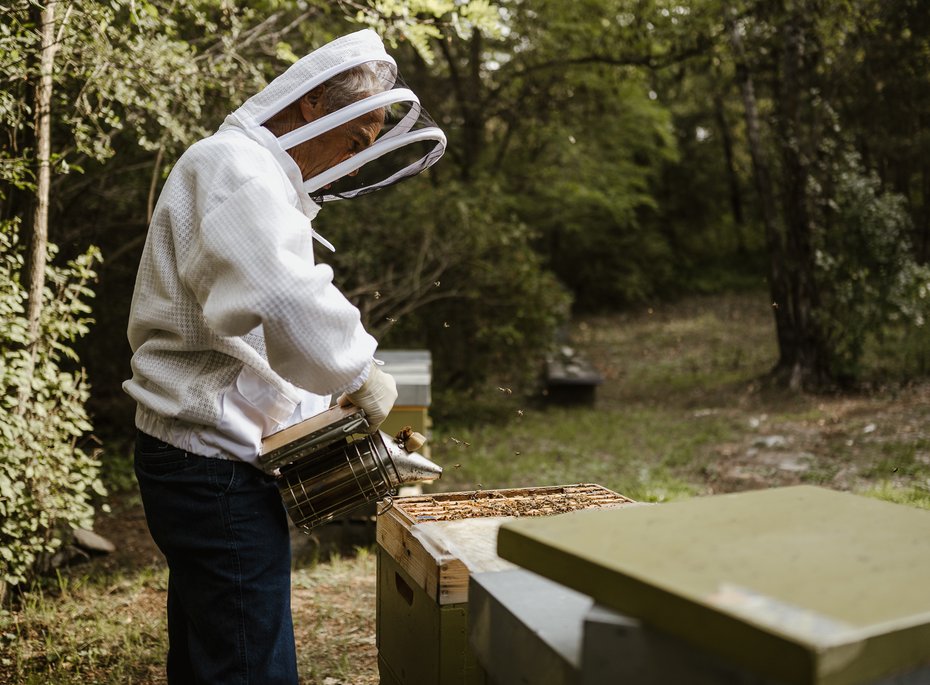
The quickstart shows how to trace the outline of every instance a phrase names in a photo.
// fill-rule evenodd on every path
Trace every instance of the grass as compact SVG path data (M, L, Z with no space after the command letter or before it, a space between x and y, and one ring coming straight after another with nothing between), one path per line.
M518 392L507 396L511 406L500 410L509 414L507 424L452 429L439 426L434 432L433 455L447 470L438 486L445 490L582 482L595 482L639 500L662 501L709 492L705 475L718 458L718 447L740 439L744 420L740 408L753 381L774 363L771 317L763 298L699 298L688 303L621 316L588 318L577 322L571 332L576 348L605 375L594 407L536 409L522 405ZM500 388L489 388L488 403L501 403Z
M15 611L0 611L0 685L102 685L165 684L163 663L167 642L164 611L168 572L162 565L124 571L111 576L99 576L80 566L68 570L20 595ZM333 557L326 562L293 571L293 610L299 669L304 683L325 685L376 685L377 679L375 636L375 556L362 548L349 558Z
M639 500L656 501L754 488L806 483L855 492L917 506L926 506L930 471L930 435L924 432L930 410L927 383L888 387L865 394L838 396L799 395L771 390L757 380L777 361L772 316L764 293L694 298L680 303L619 316L587 318L576 322L571 333L576 348L603 372L606 381L598 390L596 407L567 409L523 407L513 393L505 426L448 428L441 425L435 432L433 455L447 470L437 488L448 490L594 481ZM500 388L488 389L488 404L501 404ZM888 352L884 351L882 373L887 373Z
M631 313L578 320L570 331L573 346L605 375L594 407L549 407L517 388L488 387L479 402L494 421L476 423L464 415L434 426L431 456L446 469L435 489L462 490L595 482L638 500L659 502L731 491L809 483L930 510L930 382L901 386L876 384L870 393L818 397L775 392L757 381L776 361L771 311L763 293L699 298ZM0 685L19 683L163 683L165 570L148 542L137 499L123 498L125 505L100 523L117 527L124 549L133 534L141 537L115 567L100 560L63 571L60 576L21 595L14 609L0 613ZM308 685L374 684L378 682L375 640L375 557L364 548L344 557L303 556L310 561L293 572L293 602L301 678ZM888 375L890 354L875 354Z
M17 610L0 612L0 683L45 685L52 683L63 685L151 683L158 682L166 646L165 626L161 616L167 577L165 568L143 568L128 574L97 577L59 573L53 581L37 585L19 597Z
M860 494L900 504L908 505L930 510L930 479L923 485L902 486L889 481L883 481L860 491Z
M375 555L364 548L358 548L352 557L331 557L328 561L309 568L295 569L293 577L293 595L295 638L299 646L298 665L303 681L309 683L374 685L378 683L376 662L377 654L375 643Z
M636 498L661 501L669 494L695 494L691 484L711 457L712 446L732 435L733 427L729 418L710 415L680 417L676 412L661 408L636 407L625 411L558 409L540 411L526 410L504 429L498 426L464 428L454 433L437 429L432 448L434 458L447 470L439 484L443 490L482 489L580 482L594 482Z

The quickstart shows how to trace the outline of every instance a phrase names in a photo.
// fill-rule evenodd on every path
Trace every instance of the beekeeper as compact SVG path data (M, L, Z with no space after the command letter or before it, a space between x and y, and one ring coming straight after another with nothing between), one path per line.
M156 204L138 272L128 326L133 375L123 387L137 401L135 467L150 532L168 561L169 683L297 683L296 660L290 605L290 549L286 515L274 481L256 467L262 437L326 409L334 396L365 409L374 429L383 421L396 399L395 381L373 362L377 343L364 329L358 310L334 287L332 268L314 261L314 243L334 249L310 224L324 202L362 195L416 174L440 159L446 139L398 76L395 63L376 34L367 30L339 38L298 61L234 112L213 135L193 145L177 161Z

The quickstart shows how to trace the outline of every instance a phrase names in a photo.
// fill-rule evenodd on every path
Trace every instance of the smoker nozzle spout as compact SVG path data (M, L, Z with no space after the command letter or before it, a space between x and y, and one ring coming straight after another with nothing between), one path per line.
M435 480L441 477L443 468L416 452L408 452L383 432L379 432L393 468L389 473L393 470L391 481L396 474L397 483L391 483L395 487L402 485Z
M421 481L432 481L441 478L443 469L432 461L415 452L410 452L394 457L394 464L399 478L402 484L411 483Z

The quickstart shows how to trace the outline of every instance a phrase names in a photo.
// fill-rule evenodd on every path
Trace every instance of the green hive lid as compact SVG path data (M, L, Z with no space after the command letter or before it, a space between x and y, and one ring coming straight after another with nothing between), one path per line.
M808 486L803 486L706 497L660 505L581 511L554 517L518 519L501 526L497 550L501 557L593 597L597 601L751 669L793 683L843 684L860 683L930 662L930 511Z

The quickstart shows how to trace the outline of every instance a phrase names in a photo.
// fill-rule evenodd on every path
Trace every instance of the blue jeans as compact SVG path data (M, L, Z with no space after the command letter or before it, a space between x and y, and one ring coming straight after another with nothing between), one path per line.
M292 685L298 682L290 599L290 542L285 509L273 479L247 463L203 457L186 452L139 432L135 452L135 468L150 533L167 560L169 571L167 606L169 643L167 670L169 684Z

